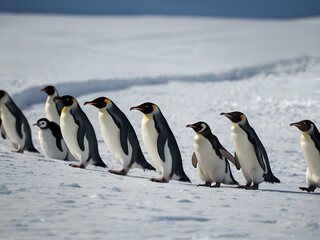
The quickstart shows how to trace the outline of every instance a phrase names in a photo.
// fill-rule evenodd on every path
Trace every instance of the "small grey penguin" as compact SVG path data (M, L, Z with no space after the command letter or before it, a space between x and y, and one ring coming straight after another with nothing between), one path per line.
M39 130L38 135L41 148L43 153L46 158L51 158L65 160L76 160L68 150L68 149L62 137L61 131L59 125L58 125L54 122L50 121L46 118L41 118L34 124L32 125L40 127L39 128Z
M108 148L112 154L118 161L123 167L121 171L115 170L109 170L109 172L120 175L126 175L131 167L140 167L144 169L153 170L157 170L147 162L143 154L136 134L131 124L125 115L116 105L113 101L108 98L104 97L100 97L89 102L85 102L85 105L89 104L94 106L99 109L99 119L101 131L104 141Z
M138 110L145 114L142 120L142 136L144 144L146 148L158 171L162 176L161 178L152 178L151 181L160 182L169 182L171 178L176 180L190 182L190 180L183 170L182 160L180 152L175 138L166 120L162 114L158 106L153 103L147 102L135 107L133 107L129 110Z
M189 124L186 126L193 129L196 133L194 140L194 152L192 156L192 163L197 169L198 174L201 180L205 182L205 184L199 186L205 186L220 187L221 183L234 185L235 184L239 185L237 181L233 177L228 159L239 168L234 158L221 144L216 136L212 133L210 128L208 124L204 122L200 121L193 124ZM210 185L215 181L215 185Z
M81 164L69 164L73 167L85 168L91 161L96 166L103 167L107 167L100 157L98 150L98 145L95 133L93 127L90 122L85 113L83 112L75 98L69 95L64 96L55 98L54 101L58 101L63 103L64 107L61 113L60 120L60 126L62 135L65 142L68 148L72 154Z
M257 135L255 131L250 125L248 121L246 116L241 112L235 111L236 112L224 113L219 114L223 115L230 119L233 123L231 130L231 135L236 152L235 157L236 161L238 161L241 168L244 176L247 182L245 188L248 189L258 189L259 184L262 182L278 183L281 181L274 176L271 170L267 154L265 149ZM253 187L251 185L253 181Z
M307 164L306 177L306 182L308 185L308 187L300 187L301 190L309 192L314 192L315 189L320 187L320 134L316 126L312 121L308 120L304 120L296 123L291 123L290 126L295 126L302 131L301 140L300 142L302 151L305 158Z
M60 102L54 102L54 98L59 96L58 92L54 86L48 86L40 90L44 92L48 95L46 102L45 107L46 118L50 121L52 121L59 125L60 125L60 115L63 108L63 104Z
M22 153L26 150L30 152L34 152L38 153L38 151L34 146L32 140L31 132L29 124L26 118L22 112L13 101L7 92L0 90L0 106L1 132L1 136L8 139L11 144L14 148L12 151Z

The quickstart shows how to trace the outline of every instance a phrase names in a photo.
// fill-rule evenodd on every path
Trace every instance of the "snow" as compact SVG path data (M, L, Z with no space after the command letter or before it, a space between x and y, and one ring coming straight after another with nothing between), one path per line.
M186 174L190 177L192 184L171 181L167 185L148 181L152 177L158 177L158 173L132 169L127 177L109 174L106 169L90 166L85 170L68 167L68 162L44 158L43 154L13 154L7 141L0 139L0 239L217 239L318 239L320 226L319 217L320 204L319 189L310 194L300 191L298 187L306 186L305 177L306 164L300 148L300 132L288 124L308 118L320 126L319 98L320 88L320 18L292 20L242 20L183 17L157 17L151 16L119 17L56 16L0 14L0 70L1 88L7 91L22 109L31 125L44 115L45 94L39 91L44 85L54 84L60 93L74 95L90 119L96 131L101 156L110 169L120 169L119 165L106 148L101 136L97 109L89 106L83 106L84 102L100 96L108 96L125 112L136 131L147 160L151 162L142 143L141 125L142 113L135 111L129 111L130 107L149 101L157 104L169 123L180 147ZM231 122L219 113L234 110L243 111L267 150L274 175L281 180L280 184L261 183L259 191L248 191L224 185L218 189L195 186L201 182L191 164L194 132L185 125L202 120L209 124L213 132L230 152L234 151L230 134ZM241 183L245 183L242 173L232 166L235 179ZM31 127L35 146L40 149L36 127Z

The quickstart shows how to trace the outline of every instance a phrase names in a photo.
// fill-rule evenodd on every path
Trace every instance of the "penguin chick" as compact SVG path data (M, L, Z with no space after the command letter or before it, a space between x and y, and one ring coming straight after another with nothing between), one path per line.
M236 112L224 113L219 114L223 115L230 119L233 123L231 130L231 135L236 152L235 157L240 164L243 174L247 182L245 188L248 189L258 189L259 184L262 182L278 183L281 181L274 176L271 170L267 154L265 149L257 135L255 131L250 125L248 121L246 116L241 112L235 111ZM250 185L253 181L253 186Z
M125 115L116 105L113 101L108 98L104 97L100 97L89 102L85 102L84 106L88 104L95 106L99 109L99 119L101 132L105 143L113 156L114 156L123 167L121 171L115 170L109 170L109 172L120 175L126 175L132 167L140 167L144 169L153 170L157 170L147 162L143 154L136 134L131 124Z
M6 91L0 90L0 104L1 134L3 138L7 138L13 147L13 152L23 153L25 149L30 152L34 152L38 153L38 151L34 146L32 140L31 132L29 124L26 118L22 112L17 106Z
M38 135L41 148L43 153L46 158L51 158L63 160L72 160L70 161L76 160L68 150L68 149L62 137L61 131L59 125L45 118L41 118L34 124L32 125L39 127L39 130Z
M49 121L52 121L59 125L60 125L60 115L63 108L63 104L60 102L54 102L54 98L59 96L58 92L54 86L48 86L40 90L44 92L48 95L45 106L45 110L46 116Z
M172 179L176 179L180 181L185 181L190 182L190 180L185 173L183 169L182 161L180 152L175 138L166 120L162 114L158 106L153 103L147 102L135 107L131 107L130 111L131 110L137 110L141 111L144 115L142 122L142 135L143 141L148 153L153 161L158 171L162 176L161 178L152 178L151 181L160 182L168 182Z
M93 128L89 120L84 112L83 112L75 98L69 95L54 98L54 102L58 101L63 103L64 107L61 113L60 120L60 126L62 135L65 142L68 148L72 154L80 163L79 165L75 164L70 164L70 166L84 168L91 162L96 166L103 167L107 167L100 157L98 150L98 146L96 136Z
M301 148L307 164L306 177L306 182L309 187L300 187L301 190L309 192L313 192L316 188L320 187L320 134L316 126L312 121L308 120L304 120L296 123L291 123L290 126L295 126L302 131L301 140L300 139Z
M215 185L212 187L220 187L220 183L229 184L239 184L234 178L231 171L230 166L228 159L234 164L237 165L236 161L232 155L223 147L216 136L212 133L210 128L208 124L204 122L200 121L193 124L189 124L185 127L191 127L196 133L193 144L194 146L194 152L192 158L193 165L195 165L197 169L198 174L201 180L205 182L205 184L199 186L209 186L209 188L214 181Z

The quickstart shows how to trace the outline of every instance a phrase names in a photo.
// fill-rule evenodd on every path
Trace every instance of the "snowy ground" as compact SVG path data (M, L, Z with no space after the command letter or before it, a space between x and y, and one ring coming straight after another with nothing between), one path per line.
M44 159L43 154L11 154L8 142L0 140L0 239L234 239L318 239L320 226L320 190L309 194L299 191L298 186L306 186L305 179L306 164L300 149L300 132L295 128L289 127L289 123L308 118L320 126L319 98L320 84L320 18L282 21L229 20L201 18L137 17L80 17L1 14L0 19L0 74L1 88L9 92L22 108L30 124L44 116L44 95L39 89L48 84L56 85L60 93L75 95L82 106L87 101L103 95L111 98L127 115L141 140L140 125L142 114L135 111L129 112L130 107L146 101L152 101L158 104L169 123L177 139L183 158L185 171L192 181L192 185L173 181L168 184L157 184L148 180L158 174L134 169L125 177L108 174L106 170L90 166L85 170L70 168L66 162ZM194 132L184 126L199 120L207 121L222 143L230 152L234 152L230 134L231 122L218 114L238 109L245 113L266 147L273 172L283 183L274 185L262 183L259 191L247 191L225 186L219 189L195 187L200 181L190 161L193 150L192 144ZM120 168L103 143L95 107L83 106L84 110L90 118L97 134L101 156L110 169ZM36 148L40 149L36 128L32 127L33 138ZM241 183L245 183L241 173L232 168L235 178Z

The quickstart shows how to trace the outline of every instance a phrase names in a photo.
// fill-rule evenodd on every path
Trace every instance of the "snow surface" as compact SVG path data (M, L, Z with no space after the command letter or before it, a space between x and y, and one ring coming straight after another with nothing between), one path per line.
M171 180L168 184L151 183L148 178L157 177L158 173L132 169L126 177L109 174L106 169L90 166L85 170L68 167L66 162L44 158L42 154L19 154L10 152L10 147L7 141L0 139L0 239L245 239L318 239L320 227L320 190L309 194L299 190L298 186L306 186L305 179L306 164L300 148L300 132L288 124L304 119L310 119L320 126L319 96L320 90L320 18L281 21L269 20L240 20L200 18L158 17L85 17L0 14L0 88L6 90L23 110L31 125L44 115L45 94L39 91L44 85L54 84L60 93L74 95L82 106L85 101L101 96L110 97L127 115L141 140L141 113L128 109L145 101L152 101L160 107L175 135L182 154L185 171L192 181L192 185ZM201 182L191 164L194 132L185 125L201 120L207 122L223 144L230 152L234 151L230 133L231 122L218 114L234 110L244 111L266 148L274 174L281 180L281 184L261 183L259 191L248 191L227 186L216 189L196 187ZM97 109L90 106L83 106L95 129L102 158L110 169L120 169L119 165L106 148L100 132ZM235 179L241 183L245 183L243 175L232 166ZM40 150L36 127L32 127L34 145ZM152 162L146 152L147 161Z

